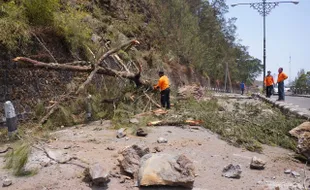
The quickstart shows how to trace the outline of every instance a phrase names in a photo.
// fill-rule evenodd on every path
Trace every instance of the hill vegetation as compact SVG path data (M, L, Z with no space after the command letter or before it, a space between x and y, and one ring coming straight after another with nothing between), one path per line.
M50 102L56 102L63 99L62 95L78 87L86 79L86 74L69 71L38 70L33 68L20 68L18 64L12 64L11 60L17 57L26 57L46 63L62 64L67 63L81 64L85 66L94 67L96 61L103 53L124 43L131 39L136 39L140 42L139 46L119 50L115 55L109 57L100 64L106 64L112 69L134 72L138 69L137 65L142 66L142 76L146 82L156 83L158 69L164 69L173 83L173 88L186 83L196 82L205 85L223 85L226 70L231 88L238 85L241 80L249 84L259 75L262 69L261 61L249 55L246 47L239 43L236 33L235 18L226 18L228 7L224 0L214 0L210 1L200 0L130 0L126 1L118 0L2 0L0 12L0 29L1 69L4 74L3 78L5 88L3 101L8 100L18 101L18 112L31 109L35 106L36 119L42 118L52 106ZM81 122L80 118L87 106L85 102L85 93L92 94L92 108L95 112L95 119L115 116L115 109L123 110L124 106L135 108L135 112L143 111L145 104L149 101L149 97L143 96L145 100L137 100L132 103L132 98L140 97L141 91L134 91L135 84L127 81L122 77L96 75L92 84L84 92L84 95L72 101L66 101L64 105L60 106L61 117L65 117L59 125L68 125ZM51 123L58 126L59 118L57 118Z

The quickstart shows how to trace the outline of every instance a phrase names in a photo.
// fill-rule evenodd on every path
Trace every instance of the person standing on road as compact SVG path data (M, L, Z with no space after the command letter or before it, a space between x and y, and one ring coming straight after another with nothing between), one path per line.
M159 87L161 96L161 101L162 107L167 108L165 109L170 109L170 90L169 86L170 86L168 77L166 75L165 76L163 71L159 71L159 73L158 73L160 78L157 85L154 86L154 89L158 89Z
M281 66L278 70L278 77L277 81L278 85L278 91L279 97L277 101L283 101L285 100L284 87L284 80L285 80L289 77L283 72L283 68Z
M271 97L272 93L273 86L274 84L274 80L272 74L271 76L271 71L268 71L267 74L266 78L265 76L265 81L264 81L266 88L266 97L269 98Z
M244 94L245 86L244 82L243 81L240 83L241 95L243 95Z

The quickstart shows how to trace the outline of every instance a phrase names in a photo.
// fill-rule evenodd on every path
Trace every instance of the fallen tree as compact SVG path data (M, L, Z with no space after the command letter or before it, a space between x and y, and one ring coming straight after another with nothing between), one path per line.
M81 66L74 64L79 62L75 61L71 63L66 63L62 64L56 63L48 63L42 62L32 59L25 57L17 57L12 60L18 63L20 67L29 68L33 68L49 70L54 70L58 71L59 70L72 71L79 72L90 73L87 79L79 88L79 92L90 82L95 74L101 74L114 77L120 77L128 79L134 82L138 87L142 86L151 87L147 82L141 79L142 66L139 62L137 66L139 70L136 73L128 71L119 71L108 67L102 63L107 57L113 54L127 46L131 46L140 43L135 40L131 40L123 44L118 47L111 50L107 52L102 56L98 60L94 66L90 65L91 66Z
M49 109L47 113L41 120L39 124L41 125L45 123L52 114L58 109L59 105L73 95L77 95L81 93L85 88L92 80L95 74L100 74L115 77L119 77L127 79L134 82L137 87L141 87L142 86L149 89L153 86L141 78L142 67L139 61L136 66L139 70L136 72L130 72L128 68L126 71L121 71L110 68L107 64L104 64L104 60L108 57L122 49L126 48L127 49L131 48L132 46L140 44L137 40L131 40L125 43L124 43L117 47L110 50L105 53L97 60L93 63L87 66L82 61L83 65L79 65L77 60L71 63L65 63L61 64L57 63L47 63L25 57L17 57L12 60L17 63L20 67L29 68L43 69L48 70L54 70L58 71L60 70L90 73L86 80L74 90L68 93L58 101L53 104Z

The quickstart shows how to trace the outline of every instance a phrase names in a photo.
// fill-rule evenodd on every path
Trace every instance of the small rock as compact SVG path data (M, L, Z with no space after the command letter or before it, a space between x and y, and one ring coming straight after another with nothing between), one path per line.
M274 190L280 190L280 187L278 186L274 188L276 189Z
M287 169L283 172L286 174L291 174L292 171L289 169Z
M199 142L198 145L201 146L203 144Z
M294 171L292 171L291 174L295 177L299 177L300 175L298 172Z
M65 149L69 149L73 147L71 145L67 145L63 148Z
M115 150L115 147L108 146L106 149L107 150Z
M137 124L139 123L139 120L136 118L132 118L131 120L130 118L130 123Z
M146 133L142 128L139 128L136 133L137 137L138 136L144 137L148 135L147 131Z
M43 167L47 167L53 164L51 163L53 162L48 161L44 161L39 164Z
M163 148L159 147L155 146L157 147L154 147L154 150L157 152L162 152L163 150Z
M222 172L223 173L222 176L229 178L235 178L239 179L242 172L240 165L236 165L230 164L225 167L224 168Z
M197 130L199 130L201 128L197 126L190 126L190 129Z
M117 172L113 172L109 175L111 175L111 177L116 178L120 178L121 177L119 173Z
M128 141L129 139L129 137L125 137L125 140Z
M64 125L62 125L61 128L64 128Z
M168 140L162 137L159 137L157 140L158 143L167 143L168 141Z
M110 181L109 178L109 172L102 167L101 166L99 163L95 163L90 167L85 169L84 173L85 175L85 180L88 181L92 182L94 185L99 186L104 186L105 184L106 183Z
M125 183L126 182L126 178L123 176L121 176L120 179L120 183Z
M173 132L169 130L166 132L171 133Z
M127 129L124 128L122 128L118 130L117 133L117 138L122 138L126 136L126 132L124 131Z
M274 176L271 178L274 180L277 178Z
M250 166L251 169L257 169L261 170L265 168L266 162L254 156L251 161Z
M7 187L11 185L12 185L12 180L8 178L7 178L3 180L3 187Z

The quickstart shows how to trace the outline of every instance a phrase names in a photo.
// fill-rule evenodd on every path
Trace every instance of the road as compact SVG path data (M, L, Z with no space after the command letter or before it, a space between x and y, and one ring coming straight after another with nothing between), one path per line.
M303 108L303 110L308 110L306 111L310 112L310 98L299 97L291 96L285 96L285 102L288 103L298 106L299 108ZM272 96L272 100L276 100L278 97L276 96Z

